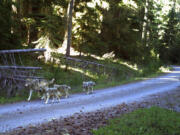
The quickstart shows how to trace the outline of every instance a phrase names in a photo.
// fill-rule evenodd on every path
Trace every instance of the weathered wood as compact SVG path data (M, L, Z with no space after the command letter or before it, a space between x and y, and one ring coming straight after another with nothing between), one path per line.
M89 64L100 66L105 67L105 65L94 62L83 60L75 58L69 57L61 57L67 60L72 60L72 61L84 63Z
M22 80L22 78L27 79L25 78L38 79L44 79L44 77L31 76L27 76L19 75L14 75L13 77L17 78L21 78Z
M25 82L26 80L25 79L12 77L6 76L6 78L4 79L13 80Z
M0 69L21 69L34 70L38 70L43 68L41 67L31 67L17 66L0 66Z
M5 50L0 50L1 61L0 66L0 87L1 85L0 89L5 88L6 88L7 93L8 97L11 96L13 96L23 87L25 83L27 78L38 79L45 79L42 77L38 77L39 72L38 71L43 68L42 67L24 66L21 59L20 55L25 54L36 53L40 53L46 51L46 49L42 49L23 49ZM19 59L21 65L17 65L16 62L17 60L15 59Z
M0 54L4 54L7 53L5 54L10 53L21 53L34 52L43 52L47 50L43 48L40 49L20 49L6 50L0 50Z
M0 69L0 72L1 76L6 77L4 76L13 75L19 75L28 76L32 76L39 73L37 73L37 70L31 70L19 69L13 70L15 69Z

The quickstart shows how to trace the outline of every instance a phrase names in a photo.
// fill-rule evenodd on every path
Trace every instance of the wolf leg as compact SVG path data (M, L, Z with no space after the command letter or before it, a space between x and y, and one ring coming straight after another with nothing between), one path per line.
M69 97L69 93L68 90L65 90L65 96L66 94L65 98L68 98Z
M60 103L60 98L62 95L60 94L62 93L58 91L56 94L56 96Z
M47 92L47 98L45 103L47 104L49 100L50 96L49 92L48 94Z
M28 101L30 101L32 94L33 90L31 89L29 94Z
M91 93L93 93L93 87L92 85L92 89Z
M88 95L90 90L88 86L87 88L87 93Z

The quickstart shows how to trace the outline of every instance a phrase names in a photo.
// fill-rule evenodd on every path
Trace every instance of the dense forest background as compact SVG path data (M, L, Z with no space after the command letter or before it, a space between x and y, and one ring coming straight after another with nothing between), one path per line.
M93 54L97 56L102 56L108 53L113 53L117 59L118 58L136 63L147 64L153 62L176 63L180 63L180 0L0 0L0 50L6 49L29 48L46 48L56 50L64 46L65 48L70 46L81 54ZM70 49L65 49L66 56L71 54Z

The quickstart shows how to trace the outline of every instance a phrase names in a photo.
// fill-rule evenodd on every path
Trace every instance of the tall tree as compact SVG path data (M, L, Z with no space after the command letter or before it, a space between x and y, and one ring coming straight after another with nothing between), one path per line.
M163 60L165 61L169 60L171 62L175 63L179 61L178 58L179 60L179 50L180 48L176 41L177 41L177 35L179 32L178 23L179 25L178 17L176 11L176 4L177 4L175 0L173 0L173 4L171 9L167 17L168 19L167 25L165 25L165 31L163 39L163 45L164 45L162 49L163 50L161 55Z
M142 27L142 44L145 46L147 46L147 40L148 26L148 14L149 0L145 0L144 13L144 15Z
M1 23L0 28L0 49L13 49L18 47L19 41L18 37L17 36L14 32L13 30L14 20L12 19L13 13L12 5L13 5L12 1L10 0L1 0L0 3L0 25ZM14 11L16 10L14 6Z
M72 20L73 12L74 4L75 0L70 0L68 8L67 24L68 33L66 34L68 34L67 39L67 43L66 56L70 56L70 49L72 41Z

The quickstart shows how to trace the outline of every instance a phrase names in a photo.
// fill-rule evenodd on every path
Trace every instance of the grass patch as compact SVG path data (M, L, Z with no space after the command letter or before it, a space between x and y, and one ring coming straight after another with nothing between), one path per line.
M24 100L24 97L17 96L17 97L6 98L4 97L0 97L0 104L11 103L12 103L16 101L16 102Z
M98 129L99 130L94 130L92 131L94 135L180 135L180 113L171 111L171 110L164 109L157 107L152 107L148 109L139 109L131 113L123 115L122 117L113 119L108 122L110 123L106 126Z
M27 101L27 99L29 95L27 94L29 94L27 90L22 90L22 93L18 94L17 94L13 97L0 96L0 104L12 103L22 101ZM38 98L38 97L37 93L33 93L31 99L33 100Z

